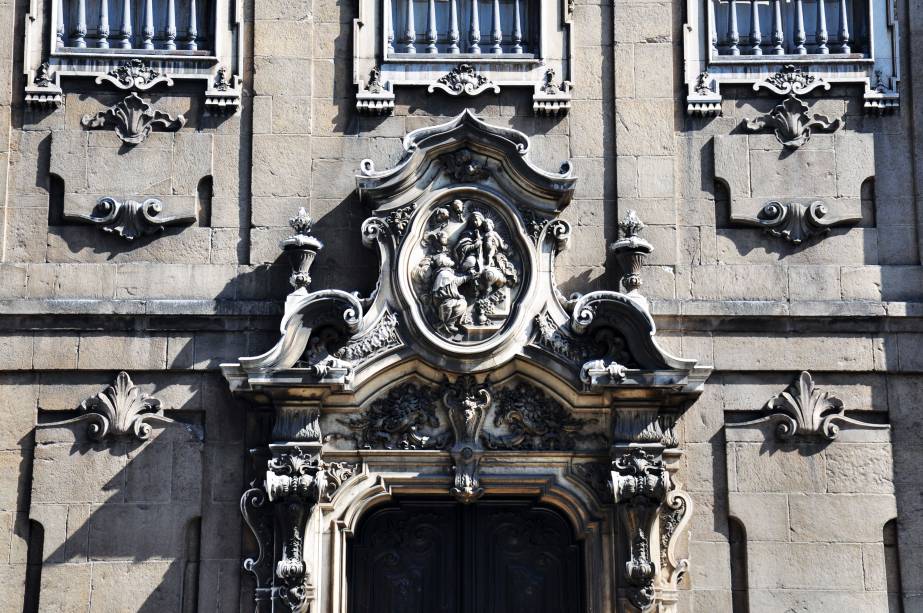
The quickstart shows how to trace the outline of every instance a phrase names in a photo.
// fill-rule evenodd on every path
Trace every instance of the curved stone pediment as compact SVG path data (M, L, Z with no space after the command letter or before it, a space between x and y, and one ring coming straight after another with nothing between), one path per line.
M514 362L530 362L579 391L643 389L654 395L696 396L709 370L665 353L655 342L656 327L644 299L636 292L598 291L566 299L556 287L553 273L556 256L567 247L570 226L558 217L571 200L577 182L566 162L558 174L540 170L528 159L529 139L517 130L492 126L466 111L449 122L408 133L403 142L404 156L393 168L379 171L366 159L356 177L360 198L370 214L362 226L363 243L379 252L381 275L374 293L366 299L337 289L311 292L303 286L289 296L281 326L282 338L269 352L222 367L236 391L253 392L273 388L276 396L291 388L357 390L370 379L400 363L420 361L449 374L484 373Z

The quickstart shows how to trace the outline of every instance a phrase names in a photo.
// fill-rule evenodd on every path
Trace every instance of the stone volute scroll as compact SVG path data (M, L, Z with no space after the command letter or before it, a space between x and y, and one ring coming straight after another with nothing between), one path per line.
M344 549L364 508L403 494L451 497L467 505L495 496L529 496L562 509L586 539L612 538L620 547L586 547L586 568L614 568L588 596L592 610L610 610L616 599L625 611L675 611L679 579L687 568L684 539L693 508L675 475L682 453L672 425L701 392L711 368L670 355L657 344L655 324L640 290L640 262L651 246L638 236L642 223L631 215L624 226L626 244L613 249L626 265L625 291L597 291L565 297L554 282L555 259L568 246L570 227L560 216L572 199L577 179L567 162L556 173L540 169L529 160L530 140L519 131L491 125L467 110L445 124L420 129L405 135L402 158L391 168L378 170L371 161L362 161L356 177L359 201L368 216L361 229L363 243L380 256L379 279L370 296L339 289L311 290L309 270L319 247L304 214L293 219L295 234L281 245L292 258L294 291L287 297L277 344L263 354L221 366L234 393L248 400L253 412L272 417L274 427L253 455L256 478L240 504L259 548L244 564L256 579L257 610L316 610L345 613L345 595L324 593L325 586L343 585L346 569Z

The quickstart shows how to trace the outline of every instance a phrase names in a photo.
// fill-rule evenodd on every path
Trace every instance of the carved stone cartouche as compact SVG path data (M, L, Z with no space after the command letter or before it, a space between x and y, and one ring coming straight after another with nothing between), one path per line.
M183 115L172 116L168 113L154 109L133 91L124 99L115 105L103 111L93 114L84 115L80 124L89 129L112 128L123 142L134 145L143 142L155 127L159 127L166 131L176 131L183 127L186 121Z
M173 82L171 78L152 69L143 59L132 58L125 61L121 65L96 79L97 84L109 83L123 90L136 90L143 91L162 83L172 86Z
M431 215L423 241L423 249L411 274L411 281L429 322L441 337L457 342L479 341L491 336L501 328L511 312L512 304L521 288L521 254L516 250L506 223L485 204L455 201L451 205L436 208Z
M81 214L76 216L80 220L94 224L104 232L113 234L130 241L136 238L153 234L163 231L165 225L194 222L195 216L161 216L163 209L163 203L158 198L149 198L141 202L130 200L120 201L108 196L99 199L90 215Z

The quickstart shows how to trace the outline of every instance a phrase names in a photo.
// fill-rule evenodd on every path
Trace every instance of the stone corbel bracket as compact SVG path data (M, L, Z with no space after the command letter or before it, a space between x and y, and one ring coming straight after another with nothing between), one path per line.
M195 221L195 216L161 216L164 208L162 201L156 198L148 198L140 202L129 199L121 201L107 196L99 199L92 213L68 216L68 218L95 225L104 232L114 234L128 241L163 231L164 226L191 223Z
M473 375L460 376L453 384L447 384L443 399L455 437L455 443L451 450L454 465L453 470L455 474L451 494L462 503L469 503L475 501L483 495L485 490L481 486L479 477L481 458L485 452L479 438L493 399L487 385L477 383Z
M554 68L548 68L541 83L536 85L533 95L533 110L537 115L556 116L565 114L570 110L573 86L570 81L563 81L559 84L555 79L555 72Z
M388 115L393 113L395 97L390 84L382 84L381 75L379 68L375 67L370 70L367 81L359 80L356 107L360 113L371 115Z
M488 78L478 73L472 64L460 64L428 86L427 90L430 94L438 89L454 97L465 95L473 97L489 90L496 94L500 94L500 87Z
M162 83L169 87L173 86L174 82L172 78L153 69L141 58L133 58L123 62L120 66L96 78L95 82L100 85L108 83L122 90L146 91Z
M64 100L57 73L51 75L49 62L43 62L34 72L28 75L28 84L25 89L25 104L40 108L55 109L60 108L63 104Z

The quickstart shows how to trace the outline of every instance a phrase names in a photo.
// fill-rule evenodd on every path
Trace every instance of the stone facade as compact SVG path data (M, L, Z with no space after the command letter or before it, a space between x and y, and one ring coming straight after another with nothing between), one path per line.
M764 612L923 611L923 421L916 407L923 394L923 201L921 78L923 16L912 2L894 1L896 71L886 113L868 112L868 88L847 79L797 93L795 129L765 119L790 98L772 89L723 81L719 97L699 92L713 111L689 113L687 3L640 0L559 2L555 91L504 84L463 96L407 81L383 98L352 63L372 60L381 40L356 31L368 0L218 1L215 59L180 59L163 70L173 83L149 75L125 87L91 66L60 58L44 69L55 35L50 0L0 0L0 133L0 578L0 599L10 611L251 611L257 603L346 613L346 545L364 510L402 491L470 501L494 495L540 497L570 518L584 541L588 611ZM422 199L434 176L401 170L435 128L455 121L465 129L431 150L463 143L475 156L445 164L473 200L480 189L508 242L509 324L485 325L460 342L439 309L418 312L389 272L438 254L420 248L392 251L370 238L368 217L396 228L400 206ZM360 449L381 434L368 420L413 392L429 397L443 430L420 431L446 443L433 449L397 429L380 449ZM545 410L554 441L499 412L517 392ZM606 326L581 317L583 306L608 317L629 348L622 354L578 343ZM260 525L301 535L301 551L260 552ZM300 504L304 517L274 516L248 527L241 505ZM570 226L566 250L541 223ZM416 241L428 222L410 213L403 220ZM334 350L320 329L327 323L345 342ZM531 431L530 448L502 448ZM314 224L289 225L301 208ZM630 210L644 223L643 231L625 221ZM477 415L471 430L456 415ZM479 155L494 175L480 176Z

